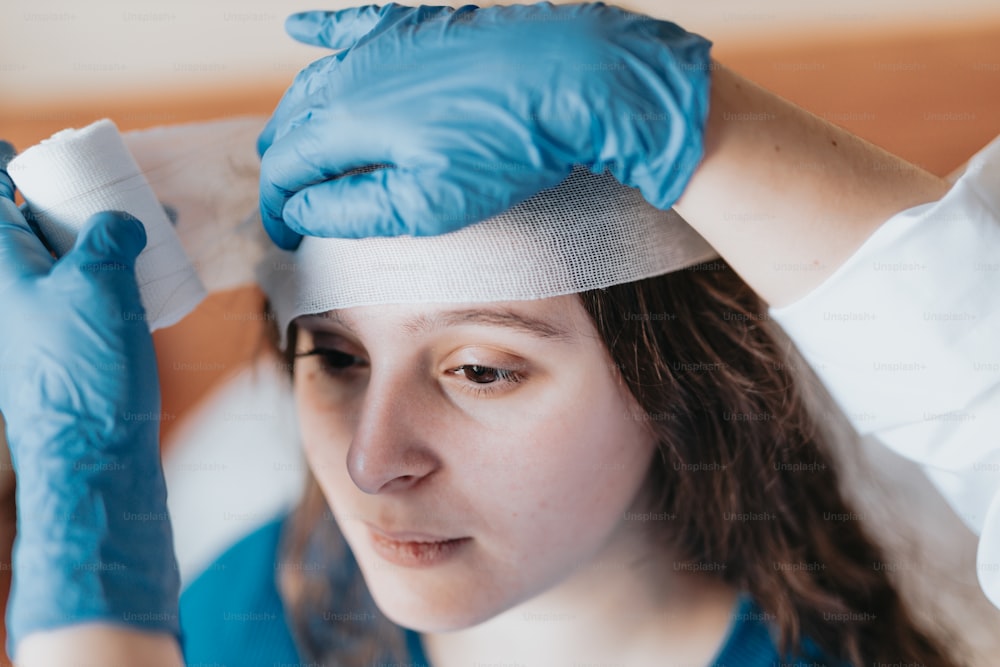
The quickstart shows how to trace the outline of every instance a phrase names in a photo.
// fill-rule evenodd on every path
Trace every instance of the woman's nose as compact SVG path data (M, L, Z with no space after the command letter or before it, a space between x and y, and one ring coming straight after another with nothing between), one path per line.
M411 382L386 377L370 380L347 456L347 465L350 476L359 489L370 494L401 491L412 487L430 475L440 467L440 460L433 450L431 444L433 435L428 428L433 422L428 392L414 389Z

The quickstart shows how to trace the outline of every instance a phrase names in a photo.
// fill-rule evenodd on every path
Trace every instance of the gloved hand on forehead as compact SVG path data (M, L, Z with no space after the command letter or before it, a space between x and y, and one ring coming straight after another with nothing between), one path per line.
M451 231L501 212L539 191L562 182L575 164L589 165L596 173L608 169L624 184L637 187L653 205L668 209L680 195L701 158L710 80L709 42L672 24L599 4L557 5L547 4L475 8L368 6L333 12L309 12L290 16L285 29L299 41L340 50L303 69L285 95L257 143L262 157L260 202L265 227L279 247L296 248L303 234L346 237L407 234L430 235ZM393 167L338 177L357 168L378 164Z
M14 152L10 145L0 141L0 310L5 316L0 332L0 402L16 477L17 533L13 557L13 584L7 609L8 650L13 656L18 642L30 633L86 622L101 622L178 635L178 578L159 450L160 395L154 350L134 274L134 261L147 241L142 224L124 214L104 213L92 217L69 252L56 261L33 232L14 202L14 186L3 168Z

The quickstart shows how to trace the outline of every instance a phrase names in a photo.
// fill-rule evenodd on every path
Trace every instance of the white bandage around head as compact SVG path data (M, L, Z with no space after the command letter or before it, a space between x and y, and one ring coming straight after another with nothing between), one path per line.
M716 251L673 210L661 211L646 202L637 190L624 186L608 173L596 175L578 166L560 186L543 191L500 215L451 233L430 237L385 237L361 239L325 239L306 237L295 252L272 251L258 269L258 280L269 296L282 337L290 321L297 316L362 305L433 302L445 303L531 300L587 291L667 273L718 257Z

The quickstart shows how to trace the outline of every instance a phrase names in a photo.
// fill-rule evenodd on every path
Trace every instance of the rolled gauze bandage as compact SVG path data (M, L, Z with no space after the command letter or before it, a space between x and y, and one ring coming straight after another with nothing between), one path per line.
M100 211L113 210L124 211L144 223L148 243L136 262L136 276L150 330L170 326L184 317L205 297L206 292L171 223L113 122L105 119L78 130L64 130L24 152L9 163L7 170L30 208L39 229L58 257L72 248L79 231L90 216Z

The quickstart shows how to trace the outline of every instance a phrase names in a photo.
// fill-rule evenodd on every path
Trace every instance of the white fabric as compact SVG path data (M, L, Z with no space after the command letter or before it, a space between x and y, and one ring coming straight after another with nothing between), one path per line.
M267 117L249 116L216 121L127 132L122 136L159 200L176 213L175 226L185 251L209 293L255 283L254 269L271 244L263 228L258 210L259 159L256 152L256 140L266 121Z
M965 172L942 200L903 211L886 222L826 281L798 302L770 310L770 315L786 330L859 432L878 438L894 451L920 464L965 523L981 536L975 565L980 585L993 604L1000 607L1000 273L1000 137L972 158Z
M27 150L9 163L8 172L33 212L39 228L58 257L73 247L77 234L91 215L104 210L121 210L133 215L145 225L148 243L136 263L136 275L150 330L173 325L192 310L207 294L192 265L185 255L177 234L112 122L103 120L79 130L65 130Z
M921 466L891 450L870 434L852 445L851 462L846 464L843 457L838 460L842 486L855 511L859 512L867 533L884 551L882 562L871 564L889 573L897 583L910 612L928 627L944 632L949 650L966 659L959 663L971 667L996 667L1000 648L1000 612L985 595L977 579L975 565L978 540L939 493L935 492Z
M295 253L274 250L258 271L259 282L271 300L282 337L293 317L355 306L396 303L453 302L484 302L539 299L625 283L673 271L718 257L716 251L674 211L660 211L646 202L637 190L622 185L609 174L596 175L579 167L564 182L529 199L499 215L455 232L432 237L329 239L306 237Z

